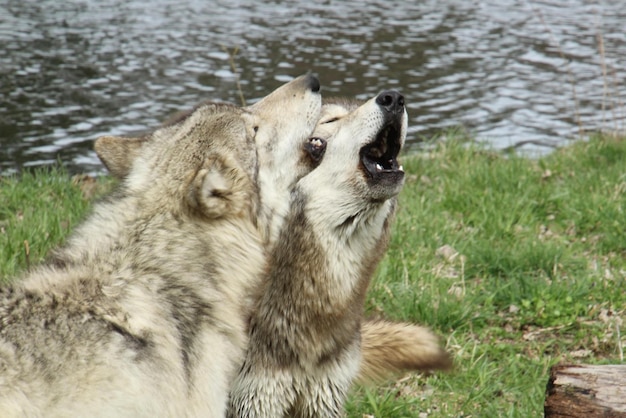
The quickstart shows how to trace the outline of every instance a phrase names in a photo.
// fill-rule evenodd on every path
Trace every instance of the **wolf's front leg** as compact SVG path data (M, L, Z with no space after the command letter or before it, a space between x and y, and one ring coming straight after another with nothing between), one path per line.
M294 416L298 418L340 418L344 416L344 404L350 386L349 382L345 382L335 376L328 376L321 380L308 378L303 382L297 382L298 399L292 410Z
M278 371L258 370L244 367L232 385L230 396L228 414L228 418L262 418L275 417L280 418L286 416L287 412L294 403L295 397L291 374Z
M344 416L344 404L353 380L358 370L360 359L359 343L357 341L335 357L322 364L318 363L313 367L294 371L294 383L297 399L293 409L293 416L300 418L339 418Z

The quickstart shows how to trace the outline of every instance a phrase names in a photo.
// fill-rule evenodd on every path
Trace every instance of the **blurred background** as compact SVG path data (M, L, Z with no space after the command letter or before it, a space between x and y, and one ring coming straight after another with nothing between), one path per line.
M240 103L242 96L248 105L294 77L309 71L320 77L323 94L369 98L384 89L396 88L405 95L410 118L409 141L416 149L448 128L461 127L477 140L499 149L512 148L531 155L540 155L596 130L624 132L626 119L626 8L623 1L426 0L422 1L365 0L289 1L260 2L237 0L212 1L188 0L1 0L0 5L0 174L18 173L25 167L63 162L70 172L98 173L103 170L92 150L92 141L100 135L126 135L152 129L171 114L210 98Z

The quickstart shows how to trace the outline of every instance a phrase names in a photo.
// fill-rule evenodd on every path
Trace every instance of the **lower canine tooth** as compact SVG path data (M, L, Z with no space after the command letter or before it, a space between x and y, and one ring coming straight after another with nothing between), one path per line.
M376 168L378 171L382 171L383 169L383 168L380 164L376 164Z

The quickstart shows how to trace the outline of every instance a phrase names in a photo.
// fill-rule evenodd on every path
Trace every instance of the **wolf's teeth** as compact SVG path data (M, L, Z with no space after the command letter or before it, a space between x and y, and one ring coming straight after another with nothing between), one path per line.
M381 165L377 163L376 166L377 171L382 171L383 169L382 165Z
M401 164L399 167L399 171L404 171L403 167Z
M316 138L315 138L311 140L311 143L317 146L320 146L321 144L321 140L320 140Z

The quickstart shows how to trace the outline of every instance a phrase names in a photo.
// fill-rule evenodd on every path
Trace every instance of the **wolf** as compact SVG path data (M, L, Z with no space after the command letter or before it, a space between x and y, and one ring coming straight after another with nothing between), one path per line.
M395 350L384 350L371 341L361 344L361 327L370 329L363 336L377 338L389 323L363 322L362 313L365 296L371 277L386 248L390 227L396 208L397 196L403 186L404 172L396 159L406 139L407 119L403 95L390 89L364 103L342 100L324 105L321 116L312 137L325 145L325 155L317 167L297 181L290 193L290 201L276 243L271 249L268 275L250 321L249 344L245 360L231 390L229 417L339 417L349 388L361 369L361 375L376 374L376 359L361 363L361 349L378 348L371 353L386 354ZM448 365L448 355L435 343L429 353L427 363L437 366ZM434 338L427 338L416 345L429 346ZM401 334L405 329L394 328Z
M294 145L306 143L319 117L321 102L319 81L309 74L286 84L247 109L227 104L204 104L178 120L136 140L124 143L126 152L116 169L126 173L116 192L95 205L93 212L74 232L65 245L54 252L46 263L27 274L16 285L0 288L0 410L3 417L65 417L72 416L111 417L224 417L230 385L243 359L247 338L247 319L267 263L264 232L259 229L261 201L257 143L284 142L293 144L294 155L310 158Z

